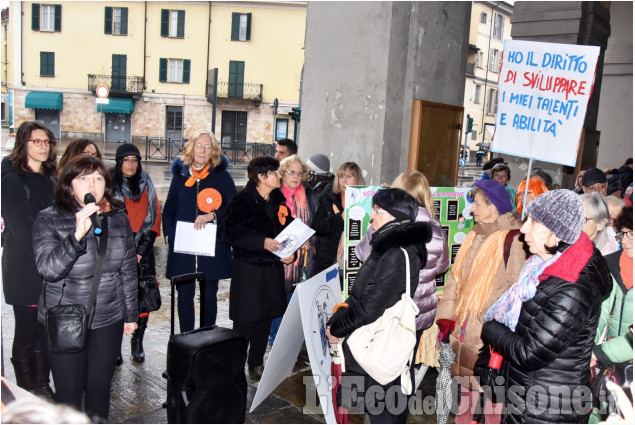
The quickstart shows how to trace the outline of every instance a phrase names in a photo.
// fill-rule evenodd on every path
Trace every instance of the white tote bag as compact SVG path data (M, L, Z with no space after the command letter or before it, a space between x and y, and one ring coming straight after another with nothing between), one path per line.
M410 268L408 255L405 249L401 248L404 253L406 261L406 291L395 305L385 310L384 314L374 322L356 329L346 340L353 356L358 363L371 377L382 385L386 385L401 375L401 387L404 394L409 395L412 391L412 384L410 374L410 366L416 341L416 317L420 311L410 295Z

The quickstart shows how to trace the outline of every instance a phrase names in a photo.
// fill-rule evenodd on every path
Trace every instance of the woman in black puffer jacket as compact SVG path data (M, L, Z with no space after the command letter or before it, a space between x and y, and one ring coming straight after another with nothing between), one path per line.
M483 342L502 355L505 361L502 370L505 381L505 402L504 423L588 423L591 406L590 377L590 362L602 300L611 290L610 275L604 259L582 229L584 222L584 208L577 194L567 190L555 190L543 194L534 200L527 210L529 217L521 229L530 250L535 256L530 258L526 264L538 263L537 268L528 271L524 268L517 282L488 311L482 333Z
M349 336L357 329L375 321L384 314L385 310L391 307L400 300L406 289L406 274L404 253L400 248L407 250L410 267L410 297L414 296L419 280L419 270L425 266L427 256L426 243L430 241L432 233L429 223L421 222L414 222L418 211L417 201L403 189L386 189L378 192L373 198L373 211L371 215L374 231L371 243L372 251L360 269L347 302L348 307L339 309L330 319L327 325L327 335L331 344ZM408 413L406 397L392 387L399 384L400 376L394 381L381 386L390 400L366 400L366 410L372 423L404 423ZM350 387L355 377L362 377L360 391L369 398L378 396L372 391L380 386L355 360L345 339L343 346L345 361L345 375L351 378L342 380L340 406L349 408L351 404L348 398L355 387ZM387 405L405 409L399 412L384 408L384 401ZM380 405L379 409L371 408L376 402ZM391 397L399 397L398 401Z
M116 360L119 354L123 333L132 334L137 327L138 310L137 295L137 266L135 244L130 225L123 206L111 196L110 178L101 161L92 157L80 157L67 164L62 171L54 196L54 205L39 213L35 222L33 243L37 268L44 279L45 287L39 305L39 322L45 326L46 310L58 304L82 304L87 307L98 256L98 238L91 229L90 214L99 213L102 228L107 224L107 247L95 305L92 311L86 346L81 352L69 354L48 353L56 391L55 402L69 404L79 409L83 392L85 388L85 409L88 415L99 420L107 420L110 401L110 388ZM86 193L92 193L97 202L84 205L83 200Z

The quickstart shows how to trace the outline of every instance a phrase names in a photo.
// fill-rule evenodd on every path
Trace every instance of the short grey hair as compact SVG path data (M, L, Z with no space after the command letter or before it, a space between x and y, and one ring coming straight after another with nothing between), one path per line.
M580 197L583 202L585 209L585 214L588 214L588 218L593 219L594 222L599 225L608 225L610 218L609 210L607 205L602 196L596 192L592 192L594 193L580 195Z

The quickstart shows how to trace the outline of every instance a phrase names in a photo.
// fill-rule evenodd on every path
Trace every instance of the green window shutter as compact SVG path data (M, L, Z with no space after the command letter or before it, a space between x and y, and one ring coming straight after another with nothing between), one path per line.
M188 84L190 83L190 76L191 60L187 59L183 59L183 81L181 82Z
M129 8L125 7L121 9L121 35L127 35L128 23L128 9Z
M232 19L231 36L231 40L234 41L240 40L239 39L240 17L240 13L232 13Z
M159 80L161 82L166 82L167 80L167 72L168 62L167 58L160 58Z
M113 8L111 7L105 7L105 14L104 29L104 33L107 34L112 34L112 30L113 24L112 26L113 12Z
M168 9L162 9L161 12L161 36L166 37L170 36L169 35L169 16L170 14Z
M40 76L46 75L47 70L48 66L48 60L47 53L45 52L40 52Z
M40 4L34 3L32 5L32 30L37 31L41 30L40 29Z
M185 11L183 10L179 10L178 12L177 27L177 37L182 38L184 38L184 34L185 16Z
M48 75L53 76L55 75L55 55L52 51L50 54L49 52L48 65Z
M246 40L250 40L251 36L251 29L252 13L248 13L247 16L247 23L246 36Z
M54 15L55 13L54 20L54 30L55 32L59 32L61 31L62 17L62 6L60 5L55 5L54 8Z

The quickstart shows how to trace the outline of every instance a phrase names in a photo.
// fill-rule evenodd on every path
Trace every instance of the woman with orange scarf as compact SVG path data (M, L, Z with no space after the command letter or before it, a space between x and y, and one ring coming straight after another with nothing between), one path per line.
M504 187L494 180L483 180L476 183L472 189L473 205L471 211L476 223L473 229L466 237L457 254L437 310L437 321L442 339L448 338L456 355L451 371L452 375L461 385L462 402L454 423L467 423L471 421L480 388L472 370L482 345L481 330L485 315L490 307L517 279L526 259L522 243L518 238L521 225L520 217L512 211L510 199ZM500 412L493 414L494 406L487 407L485 418L487 423L500 423Z
M173 176L162 214L163 227L169 246L166 273L166 278L197 272L204 272L204 286L201 290L201 299L202 315L200 327L212 326L216 322L218 281L231 277L231 250L229 245L220 242L217 236L214 256L200 256L174 252L177 221L190 223L197 231L203 229L207 223L222 224L229 203L236 193L234 181L228 171L229 160L221 153L221 149L213 133L206 129L195 129L183 149L183 158L174 160L171 169ZM195 281L177 285L179 323L181 332L186 332L194 329L195 319L194 298L196 286Z

